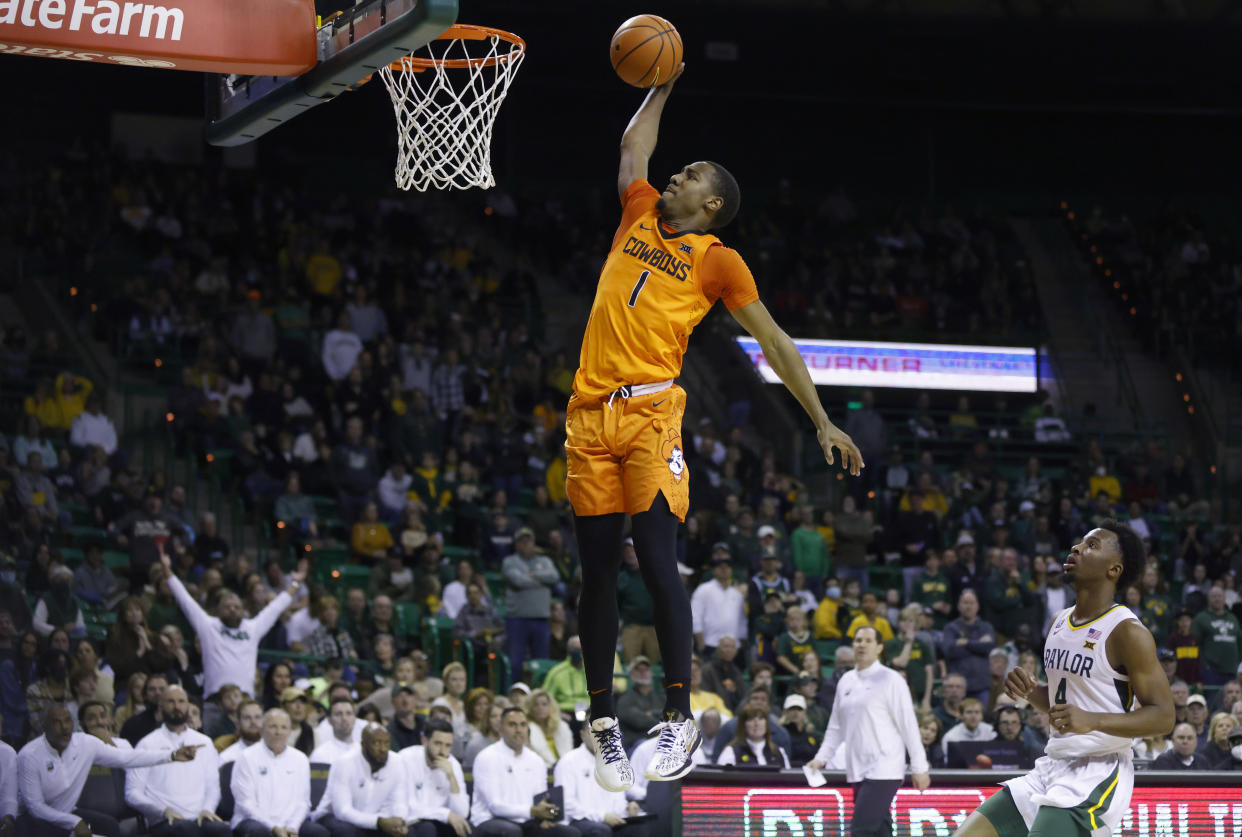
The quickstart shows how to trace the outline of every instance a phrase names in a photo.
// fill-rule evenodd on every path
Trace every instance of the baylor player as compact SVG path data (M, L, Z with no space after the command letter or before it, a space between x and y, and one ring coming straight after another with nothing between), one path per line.
M1115 602L1117 593L1132 584L1143 571L1145 558L1141 539L1125 525L1106 520L1072 548L1063 567L1077 594L1077 604L1053 617L1043 653L1048 685L1040 686L1020 667L1010 672L1005 683L1006 692L1015 699L1024 698L1049 715L1051 735L1043 756L1028 775L1006 782L1004 788L981 805L957 830L955 837L1062 837L1115 835L1128 808L1133 785L1132 739L1170 733L1174 723L1174 707L1168 681L1159 664L1153 637L1128 608Z

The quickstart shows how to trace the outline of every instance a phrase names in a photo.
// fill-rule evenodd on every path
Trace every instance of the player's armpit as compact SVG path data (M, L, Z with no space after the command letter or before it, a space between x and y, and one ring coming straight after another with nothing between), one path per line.
M1100 714L1096 728L1108 734L1135 738L1170 734L1175 723L1175 710L1168 679L1159 664L1154 640L1149 630L1136 621L1129 620L1119 623L1108 639L1108 656L1111 665L1129 676L1131 691L1141 706L1129 712L1118 714Z

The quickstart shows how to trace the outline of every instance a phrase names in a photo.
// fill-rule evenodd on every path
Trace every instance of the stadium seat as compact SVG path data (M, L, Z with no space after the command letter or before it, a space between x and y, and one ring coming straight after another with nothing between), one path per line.
M115 571L119 569L128 568L130 561L128 553L119 551L113 551L109 550L102 553L102 557L105 564L108 568Z
M542 684L549 670L557 664L557 660L542 658L534 658L525 660L523 667L525 672L528 676L528 680L532 689L539 688Z
M418 604L410 602L398 605L396 609L396 626L402 636L416 636L419 632L420 608Z
M216 812L225 822L231 821L234 811L234 800L231 790L231 777L233 770L234 762L230 762L221 766L219 771L221 796Z
M120 821L137 818L138 814L126 804L124 799L125 779L125 770L98 765L93 765L77 802L80 807L111 816ZM130 833L135 833L139 830L135 828Z
M326 788L330 765L326 763L312 763L310 766L310 785L311 809L314 810L318 805L323 796Z

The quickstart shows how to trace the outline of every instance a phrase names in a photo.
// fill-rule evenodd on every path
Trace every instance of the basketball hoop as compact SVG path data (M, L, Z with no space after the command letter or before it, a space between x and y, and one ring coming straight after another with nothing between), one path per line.
M491 137L496 116L525 54L525 42L516 35L490 27L455 24L417 52L379 70L391 97L397 121L398 154L395 172L396 185L403 190L449 189L490 188L496 184L491 169Z

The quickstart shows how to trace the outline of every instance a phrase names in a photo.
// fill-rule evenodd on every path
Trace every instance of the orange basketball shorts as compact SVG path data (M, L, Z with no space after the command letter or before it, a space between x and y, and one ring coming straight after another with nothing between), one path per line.
M613 513L637 514L649 510L658 492L662 492L672 512L683 522L688 511L689 475L685 460L681 429L687 394L679 385L649 395L600 401L584 400L574 393L569 400L566 423L567 494L577 516L589 516Z

